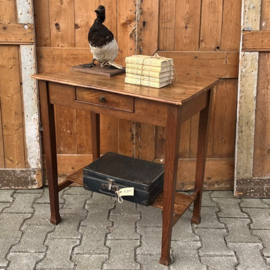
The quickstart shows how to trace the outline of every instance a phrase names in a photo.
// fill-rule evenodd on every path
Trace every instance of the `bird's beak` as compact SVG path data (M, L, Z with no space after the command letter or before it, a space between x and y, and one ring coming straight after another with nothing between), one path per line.
M100 14L101 10L99 9L98 9L94 11L98 14Z

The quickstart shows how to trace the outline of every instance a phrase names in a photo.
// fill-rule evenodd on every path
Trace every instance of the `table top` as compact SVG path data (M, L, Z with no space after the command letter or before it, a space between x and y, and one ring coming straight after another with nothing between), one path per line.
M211 77L177 76L176 80L172 84L159 89L143 86L128 84L124 83L125 74L112 77L106 77L72 71L67 72L45 73L32 75L32 78L53 82L66 84L74 86L106 91L119 94L136 97L177 105L181 105L193 97L212 88L216 84L218 83L219 79Z

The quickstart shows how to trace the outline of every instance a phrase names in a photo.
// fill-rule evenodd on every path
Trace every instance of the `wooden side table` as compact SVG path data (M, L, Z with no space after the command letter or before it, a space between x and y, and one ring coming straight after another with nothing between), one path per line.
M206 155L208 130L212 91L214 85L218 83L218 79L212 78L186 77L178 77L176 82L169 86L160 89L124 84L124 75L110 78L78 73L70 71L65 73L37 74L32 77L39 80L39 86L46 161L49 185L49 190L51 213L51 223L58 224L61 220L59 212L59 203L58 192L74 182L82 183L82 169L67 178L65 182L58 184L54 108L54 104L91 111L92 148L94 160L100 156L100 113L120 118L166 127L166 139L164 185L164 191L155 201L152 206L163 209L162 236L162 242L160 264L169 265L171 261L170 254L170 248L172 232L172 228L187 209L194 202L192 222L198 224L200 220L200 215ZM198 147L195 180L195 189L193 194L189 196L175 192L179 151L180 131L181 124L200 111L198 138Z

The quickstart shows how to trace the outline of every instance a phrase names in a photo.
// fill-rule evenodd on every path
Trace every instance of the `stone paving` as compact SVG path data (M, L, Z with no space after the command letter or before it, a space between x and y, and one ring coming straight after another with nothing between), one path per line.
M246 270L265 270L270 269L270 199L235 199L230 191L212 191L203 193L202 222L197 225L189 223L192 213L189 209L174 227L171 246L171 255L174 261L169 267L158 264L161 244L161 230L162 212L158 209L134 204L126 201L122 204L117 203L109 197L87 191L79 187L68 187L60 193L60 210L63 221L57 226L50 224L49 219L50 214L47 188L35 190L0 190L0 269L17 269L21 270L40 269L115 270L165 270L225 270L229 269Z

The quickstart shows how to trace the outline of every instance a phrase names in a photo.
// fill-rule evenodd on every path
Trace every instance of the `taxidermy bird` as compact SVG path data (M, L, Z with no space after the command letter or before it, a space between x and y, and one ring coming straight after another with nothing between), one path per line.
M105 20L105 7L101 5L95 11L97 17L94 22L89 31L88 36L88 40L93 57L93 61L89 64L85 64L85 66L90 67L95 66L95 59L100 63L102 68L106 65L110 65L122 69L122 66L113 63L118 54L118 46L117 42L114 37L113 33L105 26L102 24Z

